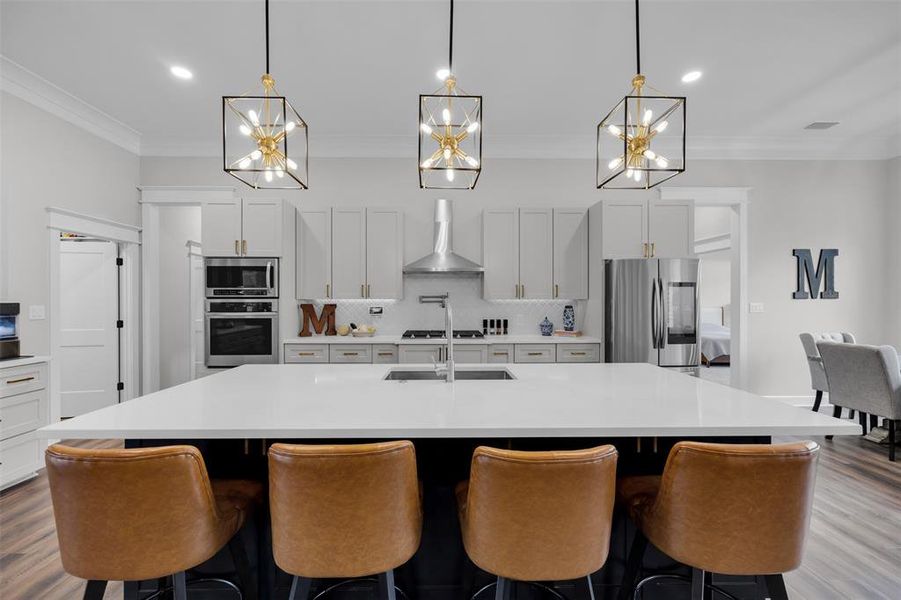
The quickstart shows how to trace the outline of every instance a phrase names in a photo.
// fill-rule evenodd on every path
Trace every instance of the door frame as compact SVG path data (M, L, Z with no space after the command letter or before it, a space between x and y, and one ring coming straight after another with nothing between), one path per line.
M194 321L192 313L193 307L193 291L194 279L192 265L192 257L202 257L202 247L200 242L189 240L185 243L188 274L188 294L189 302L187 314L187 323L189 334L189 346L190 350L189 363L189 377L191 381L197 378L195 359L196 346L194 336Z
M122 380L125 386L120 395L120 401L128 401L140 395L140 343L139 339L140 289L141 227L122 223L61 208L48 207L49 277L50 305L49 318L51 359L50 364L50 423L59 422L61 414L61 392L60 388L61 370L58 358L61 354L60 311L61 307L60 270L60 232L75 233L119 244L119 255L123 260L119 295L120 314L124 324L121 332L119 353Z
M731 386L747 390L750 358L748 339L749 335L748 324L749 294L748 281L748 209L751 187L667 187L660 188L660 200L689 200L694 202L695 207L724 207L732 209L731 250L731 292L730 296L732 344L731 352L735 363L731 369Z

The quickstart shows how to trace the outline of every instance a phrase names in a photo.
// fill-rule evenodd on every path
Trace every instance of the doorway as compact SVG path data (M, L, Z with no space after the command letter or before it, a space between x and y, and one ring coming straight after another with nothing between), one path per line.
M118 403L120 399L121 366L119 245L111 241L61 231L59 249L59 337L58 354L54 358L60 364L60 416L65 419Z
M695 206L694 253L699 260L700 292L701 378L726 385L731 384L731 370L736 361L731 352L732 337L731 328L732 303L731 298L732 279L731 270L731 235L733 211L730 207L716 206Z

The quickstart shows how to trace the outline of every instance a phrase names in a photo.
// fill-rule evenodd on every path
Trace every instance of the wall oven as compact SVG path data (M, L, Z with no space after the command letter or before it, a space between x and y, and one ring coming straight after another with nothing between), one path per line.
M207 298L247 297L251 298L277 298L279 294L279 262L277 258L206 258L205 263L205 294Z
M279 333L277 301L261 300L247 301L221 300L207 300L205 322L205 362L208 367L230 367L245 364L265 364L278 362L278 337Z

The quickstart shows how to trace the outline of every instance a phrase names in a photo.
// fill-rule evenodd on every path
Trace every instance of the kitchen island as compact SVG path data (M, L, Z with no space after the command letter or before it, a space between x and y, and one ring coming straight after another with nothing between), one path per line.
M123 439L129 447L189 442L201 448L213 477L266 477L265 449L274 441L326 442L413 439L423 486L425 517L421 549L399 575L402 586L414 588L417 599L461 599L465 594L461 584L465 561L456 518L452 486L467 475L472 449L481 444L523 449L578 448L612 442L619 450L619 473L659 473L670 447L680 439L767 443L774 436L810 436L860 434L858 425L646 364L458 365L458 380L450 385L442 381L416 379L435 375L433 369L419 365L331 365L246 365L43 428L38 435L58 439L91 438ZM632 525L617 515L608 565L593 579L598 591L610 593L618 583ZM289 579L271 565L267 533L262 526L259 538L263 598L282 598ZM737 579L730 590L739 595L753 593L754 585ZM666 557L656 556L648 564L671 564ZM564 588L570 598L579 598L579 588ZM137 597L136 585L127 586L127 597Z

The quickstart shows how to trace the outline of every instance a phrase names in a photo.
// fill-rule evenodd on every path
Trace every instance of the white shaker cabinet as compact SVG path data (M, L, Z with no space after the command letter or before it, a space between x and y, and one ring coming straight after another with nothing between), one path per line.
M403 239L404 227L402 211L396 209L368 208L366 212L366 298L398 299L403 297Z
M444 346L441 344L400 344L398 347L398 362L402 364L432 364L444 360L443 355Z
M201 237L202 251L205 256L241 256L242 224L242 203L241 199L206 201L201 208Z
M549 209L524 209L519 210L519 260L520 282L520 298L529 299L553 299L553 263L553 211Z
M677 201L627 199L603 201L602 241L603 259L631 258L684 258L693 256L694 220L694 204L690 201Z
M244 199L242 213L242 255L252 257L277 257L282 255L282 228L284 217L281 199Z
M588 209L554 209L553 252L554 297L577 300L588 299Z
M694 256L694 206L692 201L678 200L656 200L650 202L648 222L648 240L650 244L649 255L654 258L684 258Z
M366 213L364 208L332 208L332 299L357 299L366 297Z
M455 364L480 364L488 362L488 345L462 344L453 346Z
M204 202L201 208L201 239L203 256L231 257L236 256L278 257L282 255L283 247L282 243L283 203L281 199L230 199Z
M483 264L484 270L483 293L484 299L506 299L519 297L519 213L517 209L485 209L483 213Z
M303 299L331 298L332 253L332 228L330 207L320 209L299 209L296 214L296 298Z
M633 258L644 258L646 249L648 225L648 201L639 199L626 199L604 201L603 206L602 241L604 259Z

